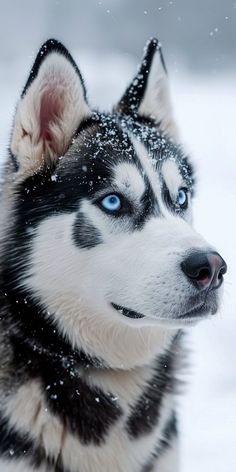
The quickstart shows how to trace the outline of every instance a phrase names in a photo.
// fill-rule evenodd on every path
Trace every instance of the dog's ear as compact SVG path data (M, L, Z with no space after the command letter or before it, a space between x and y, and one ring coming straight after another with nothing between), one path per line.
M78 68L68 51L62 44L55 40L48 40L40 49L33 66L17 107L14 122L11 144L11 150L16 159L20 171L31 173L35 171L43 164L52 164L57 158L65 153L75 132L82 121L90 115L90 110L86 98L86 94L82 78Z
M158 126L160 130L171 138L177 141L177 129L173 117L170 96L169 85L166 68L163 57L160 44L156 38L149 40L146 46L144 56L136 75L124 94L117 107L118 112L131 116L151 119Z

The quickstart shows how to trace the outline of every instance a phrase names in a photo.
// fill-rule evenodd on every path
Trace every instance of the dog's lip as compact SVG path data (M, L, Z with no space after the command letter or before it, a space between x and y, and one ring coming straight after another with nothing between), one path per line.
M212 313L210 314L215 314L217 310L217 308L213 309L208 305L204 302L202 304L198 305L197 305L184 313L173 318L156 318L152 317L151 316L152 320L161 321L171 321L186 320L197 319L205 317L207 314ZM115 309L124 316L133 319L137 319L150 318L140 313L123 306L116 304L112 302L111 304L113 307Z
M145 318L145 315L142 314L123 306L116 304L112 302L111 304L113 307L114 308L123 315L129 318L136 319L140 319Z
M186 319L203 317L210 313L213 314L215 314L217 310L216 308L213 308L204 302L200 305L198 305L185 312L185 313L178 316L178 319Z

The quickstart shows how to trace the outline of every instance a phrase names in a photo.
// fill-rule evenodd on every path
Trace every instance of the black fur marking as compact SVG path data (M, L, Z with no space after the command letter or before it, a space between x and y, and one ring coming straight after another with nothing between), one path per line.
M92 225L92 223L86 217L86 215L81 212L79 212L76 218L73 229L73 239L76 245L81 248L90 249L95 247L103 242L101 235L98 229Z
M175 412L173 412L163 431L163 436L160 442L160 444L157 450L157 455L160 456L165 450L165 449L171 445L171 441L176 437L178 432L177 427L177 420Z
M148 179L146 175L144 176L145 184L145 191L141 199L142 211L139 212L135 218L134 228L137 229L142 229L144 225L151 216L157 216L161 217L162 216L159 204L152 188Z
M157 51L159 52L164 69L166 72L166 68L161 50L160 44L157 39L152 38L147 45L145 53L137 74L123 96L117 107L118 112L127 115L132 116L136 116L138 112L138 109L145 94L146 89L149 75L151 68L154 55Z
M10 147L8 150L8 154L10 161L11 161L15 171L18 171L19 169L19 164L16 157L11 151ZM6 161L5 167L8 163Z
M154 466L158 463L158 459L166 452L168 448L170 448L173 440L177 435L178 431L177 430L177 422L175 412L173 412L169 420L168 420L162 433L162 437L154 451L152 455L152 456L143 467L141 471L142 472L150 472L154 471Z
M0 445L0 449L1 455L5 458L12 459L26 456L33 451L33 444L26 434L22 435L18 433L12 428L10 426L7 420L0 413L0 439L1 437Z
M26 94L27 90L37 76L40 68L42 64L45 59L50 53L55 52L59 54L64 56L70 63L78 75L81 82L85 100L86 98L86 92L83 80L80 72L74 60L65 46L58 41L54 39L49 39L42 45L37 55L34 63L32 67L27 81L24 88L21 96L22 98Z
M49 385L51 390L47 390L47 400L52 411L65 423L72 433L77 435L81 443L86 444L90 444L101 445L105 440L110 428L122 416L122 410L116 401L116 397L112 396L109 392L104 393L100 388L91 387L77 375L76 379L74 371L69 368L70 380L67 374L64 378L60 369L56 373L56 369L52 372L53 376L49 375L43 377L46 385L46 389Z
M57 463L52 463L51 467L53 468L53 472L70 472L70 470L69 469L64 467L60 456L59 457L56 462ZM80 468L77 468L77 472L80 472Z
M130 438L136 439L151 432L153 428L157 425L161 410L163 399L166 393L173 393L175 388L176 381L174 376L175 366L175 360L176 352L174 348L178 337L173 342L172 348L164 354L157 358L157 364L153 378L149 381L148 385L139 399L133 408L133 410L127 422L126 428Z

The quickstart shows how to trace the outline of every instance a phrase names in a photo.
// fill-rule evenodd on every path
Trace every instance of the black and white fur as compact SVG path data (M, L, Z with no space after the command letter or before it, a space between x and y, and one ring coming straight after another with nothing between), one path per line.
M192 250L212 250L208 244L191 226L191 201L194 185L193 168L179 145L177 129L172 114L166 70L158 41L154 39L149 42L137 75L112 113L104 114L91 110L87 100L85 87L79 70L67 50L55 40L48 40L40 50L16 109L1 199L0 344L0 472L178 472L178 455L175 404L181 355L181 329L217 311L219 300L219 289L202 294L182 272L181 263ZM122 208L115 214L104 211L101 200L108 194L118 194L122 200ZM188 206L184 209L175 202L180 188L187 189Z

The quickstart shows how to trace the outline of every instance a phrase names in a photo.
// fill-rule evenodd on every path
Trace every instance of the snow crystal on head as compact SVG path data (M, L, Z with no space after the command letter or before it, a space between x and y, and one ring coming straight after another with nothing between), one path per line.
M149 157L152 162L153 166L159 168L162 163L168 159L175 163L183 177L191 192L193 192L194 181L193 174L193 169L188 157L184 153L181 147L170 140L167 136L163 135L157 127L151 121L148 124L140 122L131 117L121 116L119 122L122 129L127 130L139 141L143 143L147 149Z

